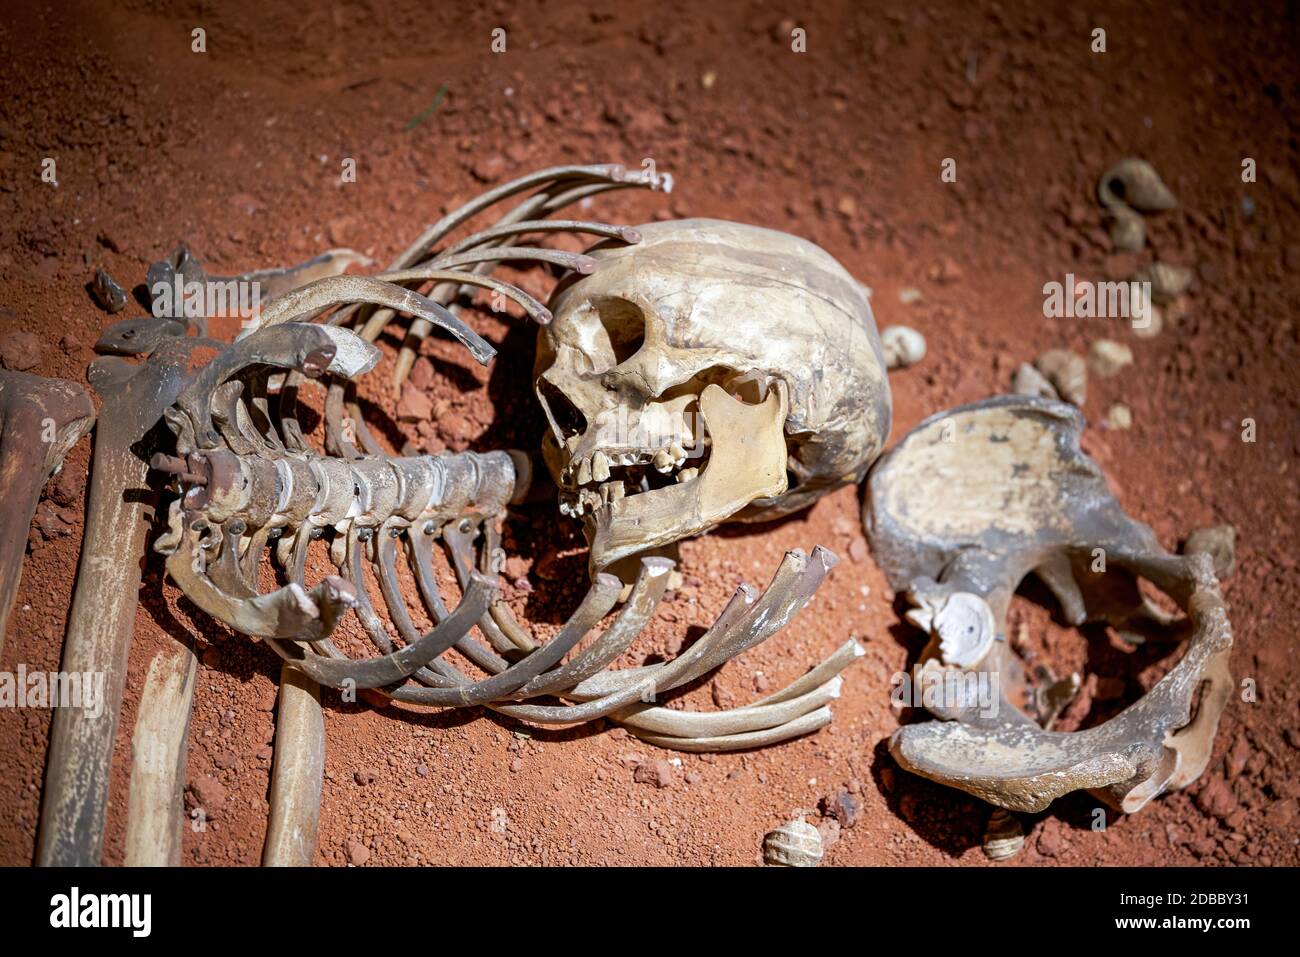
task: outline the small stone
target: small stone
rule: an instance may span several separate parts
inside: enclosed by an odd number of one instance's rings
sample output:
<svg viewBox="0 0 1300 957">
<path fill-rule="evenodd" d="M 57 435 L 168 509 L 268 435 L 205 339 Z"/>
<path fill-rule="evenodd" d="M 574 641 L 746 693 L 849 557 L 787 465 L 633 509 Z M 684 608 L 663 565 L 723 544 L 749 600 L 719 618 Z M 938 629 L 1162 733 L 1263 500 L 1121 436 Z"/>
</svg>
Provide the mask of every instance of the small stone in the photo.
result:
<svg viewBox="0 0 1300 957">
<path fill-rule="evenodd" d="M 852 561 L 856 563 L 861 563 L 867 560 L 869 552 L 867 544 L 864 538 L 859 537 L 852 540 L 849 545 L 848 550 L 849 555 Z"/>
<path fill-rule="evenodd" d="M 430 768 L 424 764 L 419 764 L 416 768 L 416 774 L 420 777 L 427 777 L 430 773 Z"/>
<path fill-rule="evenodd" d="M 0 364 L 6 369 L 14 371 L 29 371 L 40 362 L 42 353 L 42 343 L 39 337 L 27 331 L 13 331 L 0 338 Z"/>
<path fill-rule="evenodd" d="M 371 856 L 370 850 L 362 843 L 354 839 L 350 839 L 346 842 L 345 849 L 349 863 L 355 866 L 362 866 L 367 863 Z"/>
<path fill-rule="evenodd" d="M 217 818 L 220 810 L 227 797 L 227 789 L 217 780 L 209 776 L 203 776 L 193 780 L 187 785 L 185 793 L 185 804 L 190 810 L 201 809 L 205 820 L 213 820 Z"/>
<path fill-rule="evenodd" d="M 1038 835 L 1036 843 L 1037 850 L 1043 857 L 1054 858 L 1068 849 L 1068 846 L 1061 836 L 1057 827 L 1045 825 Z"/>
<path fill-rule="evenodd" d="M 822 798 L 819 809 L 823 816 L 833 817 L 842 828 L 852 828 L 857 822 L 861 814 L 862 806 L 860 801 L 847 791 L 840 791 Z"/>
<path fill-rule="evenodd" d="M 842 196 L 836 203 L 836 211 L 842 216 L 846 218 L 851 218 L 857 213 L 857 206 L 855 201 L 852 197 L 846 196 Z"/>
<path fill-rule="evenodd" d="M 672 766 L 668 761 L 660 759 L 652 762 L 645 762 L 638 765 L 633 774 L 633 780 L 638 783 L 650 784 L 659 789 L 668 788 L 672 782 Z"/>
<path fill-rule="evenodd" d="M 842 825 L 834 818 L 824 818 L 817 823 L 816 828 L 821 838 L 823 848 L 828 848 L 837 843 L 840 838 Z"/>
<path fill-rule="evenodd" d="M 1200 789 L 1195 796 L 1195 803 L 1204 813 L 1209 814 L 1221 820 L 1228 818 L 1238 809 L 1238 803 L 1224 779 L 1218 776 L 1209 779 Z"/>
<path fill-rule="evenodd" d="M 479 180 L 484 183 L 490 183 L 500 178 L 505 171 L 507 164 L 506 158 L 498 153 L 477 161 L 471 168 L 471 173 Z"/>
<path fill-rule="evenodd" d="M 404 384 L 401 396 L 397 406 L 397 419 L 402 422 L 412 422 L 427 421 L 433 417 L 433 402 L 427 394 L 408 381 Z"/>
<path fill-rule="evenodd" d="M 1093 370 L 1103 378 L 1112 376 L 1133 362 L 1134 358 L 1132 351 L 1127 345 L 1110 339 L 1099 339 L 1092 343 L 1089 350 L 1089 362 Z"/>
<path fill-rule="evenodd" d="M 922 299 L 922 294 L 921 290 L 915 287 L 905 287 L 899 291 L 899 300 L 901 304 L 908 305 L 914 304 Z"/>
<path fill-rule="evenodd" d="M 366 786 L 372 784 L 377 778 L 377 773 L 374 769 L 364 768 L 354 772 L 354 779 L 357 784 L 361 786 Z"/>
<path fill-rule="evenodd" d="M 95 273 L 92 283 L 92 292 L 99 303 L 109 314 L 114 314 L 124 309 L 128 302 L 127 294 L 117 282 L 102 268 L 98 268 Z"/>
<path fill-rule="evenodd" d="M 1106 415 L 1106 423 L 1109 428 L 1120 430 L 1126 430 L 1132 427 L 1133 421 L 1131 409 L 1122 403 L 1116 403 L 1111 406 Z"/>
<path fill-rule="evenodd" d="M 518 773 L 523 769 L 524 763 L 520 758 L 516 757 L 510 762 L 509 769 L 513 773 Z"/>
<path fill-rule="evenodd" d="M 81 499 L 84 486 L 83 477 L 78 474 L 74 474 L 73 470 L 65 466 L 58 473 L 47 487 L 47 494 L 54 503 L 62 507 L 70 507 Z"/>
</svg>

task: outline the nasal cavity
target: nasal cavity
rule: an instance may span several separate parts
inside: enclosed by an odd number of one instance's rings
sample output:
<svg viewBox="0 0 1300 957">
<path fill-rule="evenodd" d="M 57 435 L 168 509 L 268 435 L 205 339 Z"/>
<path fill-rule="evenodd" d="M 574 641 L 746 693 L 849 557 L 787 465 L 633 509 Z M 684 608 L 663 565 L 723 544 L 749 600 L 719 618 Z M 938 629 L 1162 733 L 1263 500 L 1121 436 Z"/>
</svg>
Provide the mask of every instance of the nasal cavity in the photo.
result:
<svg viewBox="0 0 1300 957">
<path fill-rule="evenodd" d="M 646 323 L 644 314 L 640 307 L 624 299 L 606 298 L 593 302 L 600 321 L 606 333 L 615 364 L 621 364 L 637 353 L 645 342 Z"/>
<path fill-rule="evenodd" d="M 563 441 L 571 436 L 581 434 L 587 427 L 586 417 L 570 399 L 558 388 L 543 377 L 536 382 L 538 396 L 549 418 L 560 434 L 559 438 Z"/>
</svg>

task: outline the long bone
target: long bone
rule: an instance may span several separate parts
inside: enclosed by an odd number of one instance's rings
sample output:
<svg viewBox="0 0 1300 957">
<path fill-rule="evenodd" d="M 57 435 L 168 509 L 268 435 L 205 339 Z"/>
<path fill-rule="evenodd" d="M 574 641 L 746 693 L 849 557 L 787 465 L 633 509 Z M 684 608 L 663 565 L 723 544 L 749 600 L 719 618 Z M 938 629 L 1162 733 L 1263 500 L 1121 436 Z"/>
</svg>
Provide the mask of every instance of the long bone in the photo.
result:
<svg viewBox="0 0 1300 957">
<path fill-rule="evenodd" d="M 133 631 L 151 503 L 146 482 L 148 462 L 141 454 L 164 410 L 176 400 L 186 381 L 195 355 L 216 345 L 199 339 L 165 339 L 142 366 L 117 357 L 103 357 L 92 363 L 88 379 L 103 401 L 93 451 L 89 498 L 79 571 L 70 612 L 62 662 L 63 671 L 103 673 L 105 705 L 102 715 L 93 719 L 82 709 L 58 708 L 53 715 L 36 859 L 40 865 L 88 865 L 99 864 L 113 743 L 119 717 L 129 649 Z"/>
<path fill-rule="evenodd" d="M 94 407 L 87 393 L 73 382 L 5 370 L 0 373 L 0 502 L 5 503 L 5 513 L 0 523 L 0 654 L 4 649 L 6 626 L 17 592 L 29 530 L 44 485 L 61 466 L 64 456 L 91 428 L 95 419 Z"/>
<path fill-rule="evenodd" d="M 79 709 L 58 709 L 53 716 L 36 860 L 41 865 L 90 865 L 99 863 L 113 743 L 120 711 L 141 575 L 141 562 L 154 499 L 146 481 L 156 428 L 198 370 L 223 353 L 223 343 L 169 334 L 149 338 L 149 345 L 131 353 L 148 356 L 143 363 L 132 363 L 118 356 L 103 356 L 93 361 L 87 376 L 102 400 L 100 424 L 95 436 L 86 524 L 62 662 L 63 670 L 104 674 L 104 713 L 95 720 Z M 368 346 L 338 330 L 328 331 L 308 365 L 338 374 L 358 374 L 369 359 Z M 177 736 L 165 745 L 177 753 L 157 758 L 159 766 L 182 766 L 185 737 Z M 165 696 L 173 710 L 173 723 L 188 720 L 189 693 Z M 237 433 L 239 423 L 213 422 L 226 437 Z M 151 831 L 148 821 L 133 824 L 139 834 Z M 157 802 L 140 802 L 146 814 Z"/>
<path fill-rule="evenodd" d="M 890 750 L 903 767 L 1011 810 L 1039 811 L 1061 795 L 1084 787 L 1129 814 L 1161 793 L 1190 785 L 1207 765 L 1218 720 L 1233 687 L 1227 665 L 1232 633 L 1209 555 L 1174 556 L 1162 549 L 1149 528 L 1128 518 L 1112 495 L 1099 468 L 1078 449 L 1084 419 L 1071 405 L 1025 396 L 1002 396 L 964 406 L 926 419 L 877 464 L 869 479 L 864 518 L 874 550 L 892 585 L 919 606 L 907 617 L 932 634 L 921 676 L 973 675 L 994 683 L 1000 697 L 992 714 L 959 697 L 934 711 L 947 720 L 904 726 L 891 738 Z M 1007 607 L 1021 580 L 1035 572 L 1058 597 L 1069 622 L 1104 621 L 1131 631 L 1134 622 L 1159 625 L 1135 581 L 1142 576 L 1170 596 L 1188 616 L 1174 633 L 1191 633 L 1181 660 L 1142 698 L 1102 725 L 1072 733 L 1049 732 L 1014 705 L 1008 687 L 1018 684 L 1019 667 L 1004 639 Z M 1107 571 L 1092 570 L 1099 554 Z"/>
</svg>

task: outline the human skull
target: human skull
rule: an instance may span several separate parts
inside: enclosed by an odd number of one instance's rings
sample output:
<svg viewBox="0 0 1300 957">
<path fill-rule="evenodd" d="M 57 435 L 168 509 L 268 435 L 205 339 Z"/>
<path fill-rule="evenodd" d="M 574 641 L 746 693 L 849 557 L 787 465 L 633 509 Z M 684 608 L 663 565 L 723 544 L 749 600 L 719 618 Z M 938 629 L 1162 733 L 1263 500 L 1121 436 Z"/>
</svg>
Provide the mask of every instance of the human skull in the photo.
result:
<svg viewBox="0 0 1300 957">
<path fill-rule="evenodd" d="M 542 452 L 559 487 L 562 512 L 584 518 L 593 571 L 633 554 L 704 532 L 726 520 L 768 520 L 802 508 L 830 489 L 861 480 L 881 449 L 890 429 L 891 403 L 880 342 L 865 291 L 829 254 L 812 243 L 778 231 L 716 220 L 699 219 L 645 224 L 638 245 L 601 244 L 589 252 L 599 263 L 593 275 L 572 276 L 558 287 L 550 304 L 554 319 L 540 333 L 534 387 L 551 425 Z"/>
</svg>

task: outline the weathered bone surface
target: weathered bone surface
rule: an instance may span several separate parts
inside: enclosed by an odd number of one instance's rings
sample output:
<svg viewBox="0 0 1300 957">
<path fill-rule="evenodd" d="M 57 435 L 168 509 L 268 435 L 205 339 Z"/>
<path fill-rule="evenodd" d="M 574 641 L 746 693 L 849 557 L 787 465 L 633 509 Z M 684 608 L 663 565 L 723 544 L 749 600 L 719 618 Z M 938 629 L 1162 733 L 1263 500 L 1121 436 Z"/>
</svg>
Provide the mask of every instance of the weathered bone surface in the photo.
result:
<svg viewBox="0 0 1300 957">
<path fill-rule="evenodd" d="M 155 546 L 168 555 L 167 570 L 196 605 L 243 633 L 263 638 L 295 668 L 322 685 L 375 690 L 398 701 L 445 707 L 484 705 L 513 717 L 544 724 L 573 723 L 607 715 L 653 743 L 697 751 L 750 747 L 806 733 L 829 721 L 828 702 L 839 694 L 837 673 L 856 656 L 856 646 L 843 649 L 790 687 L 762 702 L 729 712 L 700 714 L 644 704 L 700 676 L 780 629 L 806 603 L 835 562 L 829 552 L 791 553 L 760 600 L 743 590 L 712 629 L 675 662 L 618 672 L 602 671 L 629 647 L 663 595 L 671 562 L 645 558 L 630 598 L 609 629 L 565 665 L 561 659 L 613 608 L 622 584 L 612 576 L 600 574 L 566 626 L 540 647 L 494 594 L 501 556 L 497 526 L 507 506 L 525 492 L 513 455 L 503 452 L 397 457 L 374 454 L 319 455 L 304 443 L 283 390 L 273 396 L 258 381 L 258 370 L 294 367 L 328 377 L 371 365 L 366 362 L 337 367 L 334 350 L 354 334 L 329 326 L 290 322 L 265 325 L 210 361 L 166 413 L 178 454 L 155 457 L 155 466 L 175 476 L 182 497 L 172 507 L 169 530 Z M 381 656 L 363 660 L 346 659 L 328 639 L 333 627 L 353 610 Z M 419 633 L 397 583 L 397 560 L 403 543 L 433 629 Z M 449 612 L 433 580 L 432 547 L 439 538 L 448 549 L 462 592 L 461 604 Z M 308 543 L 328 535 L 341 576 L 329 576 L 309 589 L 304 580 Z M 259 556 L 271 540 L 291 582 L 269 595 L 258 592 Z M 395 646 L 367 596 L 361 572 L 369 564 L 403 645 Z M 453 646 L 489 675 L 475 682 L 440 656 Z M 340 405 L 326 404 L 327 431 L 341 440 Z M 244 406 L 245 397 L 265 400 L 260 416 Z M 493 647 L 484 647 L 468 634 L 476 626 Z M 559 698 L 568 704 L 521 703 L 539 697 Z"/>
<path fill-rule="evenodd" d="M 826 252 L 805 240 L 777 231 L 728 222 L 701 219 L 651 223 L 637 228 L 641 241 L 633 245 L 600 244 L 588 252 L 599 269 L 561 284 L 550 303 L 555 319 L 540 331 L 535 386 L 552 428 L 544 443 L 545 458 L 561 491 L 561 511 L 584 518 L 594 571 L 620 559 L 706 531 L 726 520 L 767 520 L 802 508 L 830 489 L 861 480 L 889 434 L 891 410 L 884 358 L 869 304 L 859 284 Z"/>
<path fill-rule="evenodd" d="M 45 482 L 60 468 L 65 455 L 92 427 L 95 417 L 94 406 L 85 391 L 75 383 L 12 371 L 0 371 L 0 502 L 4 502 L 4 514 L 0 518 L 0 652 L 3 652 L 7 622 L 18 588 L 29 530 Z"/>
<path fill-rule="evenodd" d="M 97 436 L 86 536 L 64 660 L 64 668 L 105 672 L 106 717 L 93 725 L 66 710 L 55 715 L 38 853 L 42 864 L 87 864 L 99 861 L 108 778 L 151 500 L 145 481 L 149 465 L 175 484 L 166 530 L 155 543 L 172 578 L 196 605 L 237 630 L 264 639 L 285 661 L 265 864 L 310 863 L 320 799 L 323 728 L 315 688 L 370 689 L 393 700 L 442 707 L 481 705 L 526 722 L 566 725 L 606 716 L 651 743 L 690 751 L 753 748 L 809 733 L 829 722 L 841 670 L 863 653 L 852 640 L 783 689 L 749 706 L 711 714 L 654 705 L 655 697 L 690 683 L 778 631 L 806 604 L 836 561 L 826 549 L 789 552 L 762 598 L 742 584 L 711 629 L 674 661 L 609 672 L 653 615 L 674 563 L 644 556 L 626 604 L 596 640 L 580 643 L 616 604 L 623 583 L 601 573 L 570 619 L 550 641 L 539 644 L 496 595 L 502 517 L 526 493 L 533 473 L 530 458 L 516 451 L 405 457 L 386 454 L 366 426 L 352 380 L 374 367 L 380 354 L 371 343 L 401 311 L 413 317 L 396 375 L 403 380 L 421 338 L 440 325 L 485 364 L 495 350 L 457 317 L 457 296 L 484 287 L 516 303 L 538 324 L 551 322 L 551 311 L 523 291 L 486 275 L 499 260 L 535 260 L 589 276 L 598 258 L 519 244 L 518 236 L 567 230 L 602 237 L 606 244 L 638 244 L 643 236 L 631 227 L 549 218 L 564 207 L 610 189 L 671 187 L 671 178 L 630 174 L 616 166 L 573 166 L 540 171 L 471 201 L 430 228 L 381 277 L 329 276 L 295 289 L 314 269 L 336 272 L 338 263 L 315 261 L 277 274 L 274 300 L 232 345 L 187 336 L 186 323 L 155 318 L 121 320 L 104 333 L 91 377 L 111 420 Z M 139 715 L 128 830 L 131 863 L 172 863 L 179 847 L 179 783 L 191 700 L 193 656 L 185 646 L 156 659 Z M 784 492 L 790 422 L 822 424 L 827 416 L 796 418 L 802 392 L 759 371 L 705 384 L 700 397 L 706 414 L 746 452 L 745 433 L 766 434 L 772 496 Z M 310 446 L 296 416 L 298 394 L 312 379 L 326 388 L 324 453 Z M 846 455 L 834 437 L 852 426 L 836 422 L 795 436 L 807 461 L 838 467 Z M 498 202 L 531 191 L 494 225 L 433 254 L 446 233 Z M 351 612 L 380 654 L 363 660 L 348 659 L 330 640 L 332 629 Z M 432 548 L 441 539 L 459 583 L 460 604 L 449 610 L 436 586 Z M 408 561 L 430 629 L 421 634 L 397 584 L 399 553 Z M 307 550 L 322 538 L 339 573 L 306 583 Z M 268 550 L 282 566 L 286 586 L 261 593 L 260 566 Z M 441 656 L 453 647 L 487 677 L 475 680 Z M 389 618 L 381 621 L 365 587 L 369 564 Z M 875 372 L 881 359 L 868 312 L 862 333 Z M 183 250 L 154 272 L 197 266 Z M 173 438 L 153 453 L 164 420 Z"/>
<path fill-rule="evenodd" d="M 957 599 L 964 609 L 956 622 L 975 627 L 970 641 L 957 644 L 979 648 L 978 630 L 993 622 L 996 640 L 984 656 L 974 653 L 955 660 L 932 642 L 924 666 L 994 679 L 999 698 L 995 715 L 982 712 L 973 702 L 957 700 L 933 711 L 946 720 L 905 726 L 894 734 L 890 750 L 903 767 L 1014 811 L 1039 811 L 1066 792 L 1087 788 L 1122 811 L 1133 812 L 1161 793 L 1190 785 L 1208 764 L 1218 720 L 1232 689 L 1227 659 L 1233 637 L 1209 555 L 1176 556 L 1164 551 L 1149 528 L 1125 516 L 1097 466 L 1079 450 L 1082 414 L 1063 403 L 1023 396 L 1002 396 L 964 406 L 926 419 L 881 460 L 870 475 L 864 519 L 874 551 L 894 588 L 906 591 L 921 611 L 908 617 L 928 628 Z M 1074 733 L 1049 732 L 1013 704 L 1024 683 L 1022 669 L 1004 639 L 1007 607 L 1019 583 L 1032 571 L 1052 590 L 1069 622 L 1106 621 L 1125 634 L 1151 637 L 1188 636 L 1182 660 L 1142 698 L 1102 725 Z M 1187 618 L 1172 622 L 1137 588 L 1140 577 L 1161 589 L 1182 608 Z M 1104 557 L 1105 572 L 1093 572 L 1099 554 Z M 950 637 L 937 631 L 938 644 Z"/>
<path fill-rule="evenodd" d="M 104 674 L 104 713 L 93 718 L 84 709 L 60 708 L 53 715 L 36 861 L 45 867 L 99 864 L 113 743 L 117 728 L 141 577 L 141 560 L 151 519 L 153 497 L 147 485 L 147 449 L 164 409 L 176 399 L 185 381 L 195 351 L 213 345 L 197 339 L 165 339 L 144 365 L 134 365 L 116 356 L 104 356 L 93 362 L 88 377 L 102 401 L 93 450 L 88 506 L 79 567 L 61 663 L 63 671 Z"/>
</svg>

